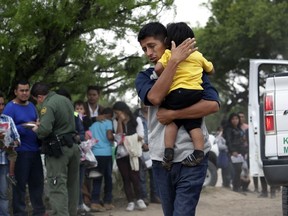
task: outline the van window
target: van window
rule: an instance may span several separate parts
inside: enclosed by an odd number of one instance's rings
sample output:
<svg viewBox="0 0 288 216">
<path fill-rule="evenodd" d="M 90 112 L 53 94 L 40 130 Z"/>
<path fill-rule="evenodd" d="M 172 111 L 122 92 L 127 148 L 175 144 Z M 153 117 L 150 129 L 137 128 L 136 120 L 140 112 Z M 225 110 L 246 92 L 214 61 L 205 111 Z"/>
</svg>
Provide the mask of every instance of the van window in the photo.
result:
<svg viewBox="0 0 288 216">
<path fill-rule="evenodd" d="M 259 66 L 258 73 L 259 74 L 258 79 L 258 98 L 259 104 L 263 104 L 263 95 L 265 88 L 265 84 L 266 78 L 267 78 L 269 74 L 283 72 L 288 71 L 288 65 L 280 65 L 282 64 L 276 65 L 267 64 L 263 64 Z"/>
</svg>

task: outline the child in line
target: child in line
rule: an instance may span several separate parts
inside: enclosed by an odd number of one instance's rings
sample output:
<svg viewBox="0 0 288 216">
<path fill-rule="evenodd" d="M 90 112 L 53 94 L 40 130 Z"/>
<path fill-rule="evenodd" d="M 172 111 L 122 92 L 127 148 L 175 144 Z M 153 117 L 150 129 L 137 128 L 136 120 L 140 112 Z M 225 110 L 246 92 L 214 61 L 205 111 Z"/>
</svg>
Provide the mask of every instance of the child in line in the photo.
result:
<svg viewBox="0 0 288 216">
<path fill-rule="evenodd" d="M 93 179 L 92 201 L 91 208 L 92 211 L 100 212 L 113 209 L 115 207 L 112 203 L 112 173 L 113 159 L 112 155 L 113 153 L 112 148 L 114 140 L 113 131 L 113 125 L 112 121 L 113 115 L 113 109 L 108 107 L 103 109 L 100 113 L 102 115 L 106 118 L 102 121 L 97 121 L 93 123 L 89 129 L 90 129 L 93 138 L 98 140 L 97 144 L 92 147 L 92 150 L 98 162 L 97 170 L 101 173 L 101 176 Z M 104 195 L 102 201 L 101 196 L 102 181 L 104 177 Z"/>
<path fill-rule="evenodd" d="M 202 83 L 202 76 L 203 72 L 212 73 L 214 72 L 213 64 L 205 59 L 201 53 L 196 51 L 189 55 L 187 59 L 179 64 L 175 73 L 172 84 L 168 93 L 161 105 L 163 108 L 176 110 L 188 107 L 202 99 L 202 95 L 203 89 L 201 85 Z M 195 166 L 199 164 L 204 157 L 204 137 L 201 128 L 202 118 L 197 119 L 177 119 L 166 126 L 164 139 L 165 143 L 165 150 L 162 165 L 168 170 L 170 170 L 174 156 L 174 145 L 179 127 L 183 125 L 191 137 L 194 145 L 194 152 L 181 163 L 187 166 Z M 155 67 L 155 71 L 158 76 L 160 76 L 167 64 L 171 56 L 171 43 L 173 40 L 178 47 L 186 38 L 194 38 L 194 34 L 191 28 L 185 22 L 180 22 L 178 23 L 170 23 L 167 27 L 167 37 L 165 43 L 167 44 L 167 48 L 161 58 L 157 63 Z"/>
<path fill-rule="evenodd" d="M 15 176 L 14 169 L 15 171 L 15 164 L 17 157 L 17 152 L 15 151 L 15 147 L 17 147 L 20 143 L 20 135 L 19 135 L 16 127 L 14 122 L 12 118 L 6 115 L 2 114 L 2 113 L 4 109 L 4 97 L 1 93 L 0 96 L 0 152 L 5 151 L 7 155 L 7 157 L 9 161 L 9 173 L 7 177 L 10 182 L 14 185 L 18 184 L 17 183 Z"/>
<path fill-rule="evenodd" d="M 82 121 L 84 116 L 85 116 L 85 112 L 84 103 L 82 100 L 78 100 L 74 102 L 74 110 L 78 113 L 80 118 L 81 118 Z"/>
<path fill-rule="evenodd" d="M 92 137 L 89 133 L 88 126 L 90 122 L 86 125 L 86 119 L 88 119 L 85 114 L 84 101 L 80 100 L 78 100 L 74 102 L 74 115 L 77 115 L 79 118 L 83 127 L 84 137 L 81 138 L 80 151 L 81 149 L 80 168 L 80 193 L 78 207 L 78 213 L 81 214 L 87 214 L 88 216 L 88 212 L 91 210 L 87 205 L 85 205 L 90 203 L 91 196 L 90 193 L 91 189 L 90 187 L 91 183 L 89 179 L 87 178 L 89 171 L 88 167 L 90 166 L 88 165 L 96 165 L 97 161 L 94 162 L 94 164 L 87 161 L 86 154 L 89 148 L 90 151 L 92 146 L 90 143 Z M 86 142 L 85 148 L 83 143 L 85 143 Z"/>
</svg>

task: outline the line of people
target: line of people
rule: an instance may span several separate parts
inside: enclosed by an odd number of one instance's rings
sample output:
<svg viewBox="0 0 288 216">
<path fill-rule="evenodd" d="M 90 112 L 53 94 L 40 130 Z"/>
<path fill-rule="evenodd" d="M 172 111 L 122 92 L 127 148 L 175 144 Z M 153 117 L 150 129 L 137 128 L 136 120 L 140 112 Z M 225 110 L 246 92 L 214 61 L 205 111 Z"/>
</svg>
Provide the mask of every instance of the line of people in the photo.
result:
<svg viewBox="0 0 288 216">
<path fill-rule="evenodd" d="M 47 215 L 46 206 L 43 200 L 45 195 L 51 207 L 50 215 L 89 215 L 88 211 L 99 212 L 113 209 L 113 194 L 112 172 L 114 153 L 119 172 L 122 177 L 124 190 L 128 203 L 126 210 L 133 211 L 136 207 L 143 210 L 149 205 L 146 172 L 150 174 L 150 202 L 160 203 L 151 168 L 147 169 L 142 154 L 142 148 L 144 152 L 149 151 L 148 142 L 148 131 L 146 118 L 148 109 L 140 109 L 138 113 L 133 113 L 126 103 L 120 101 L 115 103 L 112 107 L 104 107 L 98 104 L 100 93 L 100 88 L 96 86 L 87 86 L 87 102 L 76 101 L 73 107 L 70 95 L 65 89 L 59 89 L 55 92 L 49 89 L 49 85 L 42 83 L 35 83 L 30 91 L 30 84 L 24 80 L 17 83 L 15 90 L 15 98 L 4 107 L 4 96 L 0 94 L 0 110 L 1 117 L 0 122 L 1 164 L 0 215 L 10 215 L 8 207 L 8 185 L 9 181 L 13 184 L 12 207 L 13 215 L 28 215 L 25 199 L 26 195 L 26 186 L 28 186 L 30 200 L 32 207 L 33 215 Z M 89 177 L 89 173 L 95 172 L 95 167 L 90 169 L 84 161 L 80 162 L 79 143 L 92 138 L 97 139 L 97 143 L 91 149 L 97 160 L 96 172 L 100 175 Z M 114 142 L 114 134 L 123 135 L 128 138 L 136 133 L 138 138 L 129 144 L 133 152 L 138 145 L 138 155 L 134 152 L 133 163 L 131 163 L 132 153 L 120 156 L 117 152 L 118 147 L 113 152 Z M 46 178 L 48 190 L 44 195 L 44 179 L 43 164 L 41 158 L 43 151 L 46 155 L 45 160 Z M 35 105 L 28 100 L 32 97 L 40 107 L 39 114 Z M 50 151 L 43 146 L 56 146 L 59 139 L 61 144 Z M 118 143 L 118 145 L 125 146 L 129 153 L 129 146 L 125 143 L 126 139 Z M 9 130 L 3 131 L 5 122 L 9 123 Z M 104 195 L 102 199 L 102 182 L 104 178 Z"/>
</svg>

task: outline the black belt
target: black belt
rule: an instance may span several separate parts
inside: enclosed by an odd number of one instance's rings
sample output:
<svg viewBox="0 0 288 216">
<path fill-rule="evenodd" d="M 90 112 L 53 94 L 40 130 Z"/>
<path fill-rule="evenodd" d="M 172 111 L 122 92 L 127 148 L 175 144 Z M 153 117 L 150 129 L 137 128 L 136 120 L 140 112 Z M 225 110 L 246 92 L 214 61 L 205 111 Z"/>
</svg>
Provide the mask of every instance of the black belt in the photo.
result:
<svg viewBox="0 0 288 216">
<path fill-rule="evenodd" d="M 66 134 L 60 135 L 59 138 L 62 146 L 66 146 L 70 148 L 72 147 L 75 142 L 73 138 L 74 137 L 72 133 L 68 133 Z"/>
</svg>

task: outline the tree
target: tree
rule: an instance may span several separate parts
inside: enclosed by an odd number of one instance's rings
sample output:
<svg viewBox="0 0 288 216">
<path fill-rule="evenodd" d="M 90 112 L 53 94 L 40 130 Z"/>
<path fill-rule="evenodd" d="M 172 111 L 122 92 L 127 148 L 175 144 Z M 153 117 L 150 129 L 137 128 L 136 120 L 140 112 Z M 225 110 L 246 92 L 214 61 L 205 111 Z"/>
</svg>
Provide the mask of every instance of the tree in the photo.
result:
<svg viewBox="0 0 288 216">
<path fill-rule="evenodd" d="M 221 98 L 221 104 L 222 116 L 232 111 L 246 111 L 248 106 L 248 101 L 249 59 L 275 59 L 279 58 L 288 59 L 288 30 L 286 27 L 288 24 L 288 2 L 285 0 L 214 0 L 207 4 L 212 13 L 205 28 L 197 30 L 197 43 L 205 56 L 213 62 L 217 73 L 211 78 L 212 82 L 218 90 Z"/>
<path fill-rule="evenodd" d="M 0 19 L 0 83 L 1 89 L 10 99 L 13 95 L 13 88 L 17 80 L 26 79 L 32 82 L 45 80 L 55 86 L 66 86 L 73 93 L 85 92 L 84 88 L 89 84 L 97 84 L 102 86 L 104 94 L 124 91 L 134 86 L 134 79 L 135 75 L 145 63 L 145 59 L 141 58 L 136 54 L 127 56 L 124 52 L 116 53 L 116 45 L 119 40 L 126 39 L 129 32 L 136 32 L 143 23 L 156 19 L 161 11 L 171 8 L 174 0 L 127 0 L 123 1 L 115 0 L 61 0 L 33 0 L 17 1 L 1 0 Z"/>
</svg>

